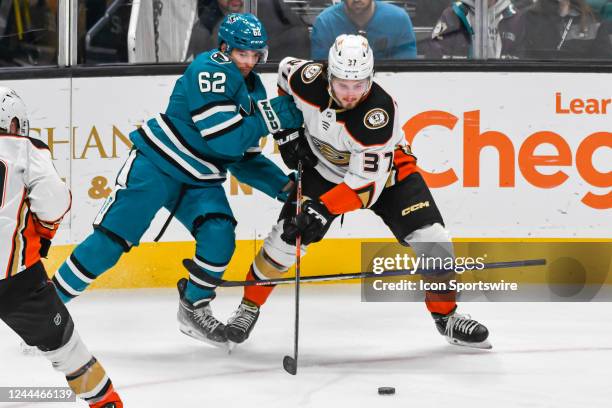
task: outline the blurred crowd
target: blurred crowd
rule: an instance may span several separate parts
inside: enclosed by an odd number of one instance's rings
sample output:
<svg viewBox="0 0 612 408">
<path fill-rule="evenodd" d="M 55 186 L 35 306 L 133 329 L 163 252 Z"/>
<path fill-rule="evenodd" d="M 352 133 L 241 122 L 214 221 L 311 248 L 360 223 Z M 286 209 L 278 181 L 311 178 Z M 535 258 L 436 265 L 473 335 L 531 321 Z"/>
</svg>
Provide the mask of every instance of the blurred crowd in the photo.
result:
<svg viewBox="0 0 612 408">
<path fill-rule="evenodd" d="M 288 55 L 306 58 L 323 59 L 336 36 L 343 33 L 364 35 L 368 38 L 377 59 L 399 60 L 420 59 L 469 59 L 474 58 L 539 60 L 612 59 L 612 0 L 488 0 L 487 27 L 484 50 L 475 50 L 474 40 L 480 24 L 476 12 L 477 0 L 257 0 L 257 13 L 269 33 L 270 60 L 277 61 Z M 56 65 L 58 44 L 58 0 L 0 0 L 0 66 Z M 128 31 L 133 4 L 131 0 L 78 0 L 78 63 L 85 64 L 136 62 L 128 58 Z M 245 0 L 190 0 L 194 10 L 187 47 L 181 62 L 190 60 L 195 54 L 217 47 L 217 30 L 225 14 L 245 11 Z M 156 0 L 139 0 L 143 2 L 164 3 Z"/>
</svg>

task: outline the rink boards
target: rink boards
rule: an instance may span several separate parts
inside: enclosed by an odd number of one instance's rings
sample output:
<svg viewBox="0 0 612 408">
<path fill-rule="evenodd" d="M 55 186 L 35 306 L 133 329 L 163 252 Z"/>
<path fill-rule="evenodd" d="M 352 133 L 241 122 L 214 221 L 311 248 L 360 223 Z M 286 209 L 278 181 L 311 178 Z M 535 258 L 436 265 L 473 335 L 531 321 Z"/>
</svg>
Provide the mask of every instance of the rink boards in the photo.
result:
<svg viewBox="0 0 612 408">
<path fill-rule="evenodd" d="M 611 80 L 609 74 L 581 74 L 578 82 L 573 73 L 378 73 L 375 79 L 393 95 L 399 104 L 400 121 L 451 233 L 457 239 L 485 238 L 491 240 L 587 240 L 610 241 L 612 228 L 612 128 Z M 51 272 L 67 256 L 72 247 L 91 232 L 91 223 L 113 184 L 115 176 L 130 148 L 127 135 L 151 116 L 165 109 L 176 76 L 149 76 L 145 77 L 107 77 L 6 81 L 1 85 L 14 87 L 28 105 L 33 136 L 39 135 L 52 148 L 55 166 L 69 184 L 73 195 L 73 207 L 55 240 L 48 266 Z M 178 223 L 172 222 L 160 244 L 151 243 L 168 215 L 162 209 L 143 239 L 143 244 L 126 255 L 115 269 L 95 284 L 104 287 L 136 287 L 171 286 L 183 273 L 179 260 L 193 255 L 193 245 L 186 230 Z M 307 274 L 353 272 L 360 269 L 360 245 L 363 240 L 393 240 L 385 226 L 368 211 L 347 214 L 342 226 L 336 222 L 325 241 L 310 248 L 303 267 Z M 230 179 L 225 186 L 237 221 L 237 250 L 226 276 L 236 280 L 244 274 L 256 250 L 276 219 L 281 204 Z M 280 158 L 271 140 L 262 140 L 264 153 L 280 164 Z M 275 75 L 265 73 L 264 81 L 270 93 L 275 92 Z"/>
</svg>

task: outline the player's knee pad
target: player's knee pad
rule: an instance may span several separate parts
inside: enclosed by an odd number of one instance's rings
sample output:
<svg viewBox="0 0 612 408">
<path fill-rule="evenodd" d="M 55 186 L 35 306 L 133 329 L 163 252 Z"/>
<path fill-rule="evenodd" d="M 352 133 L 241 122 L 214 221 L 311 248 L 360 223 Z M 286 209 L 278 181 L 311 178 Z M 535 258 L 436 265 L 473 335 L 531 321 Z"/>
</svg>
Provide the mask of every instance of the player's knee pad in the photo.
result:
<svg viewBox="0 0 612 408">
<path fill-rule="evenodd" d="M 414 251 L 417 257 L 432 258 L 442 260 L 449 258 L 454 258 L 454 254 L 453 245 L 448 231 L 440 223 L 435 223 L 421 228 L 411 233 L 405 238 L 405 242 L 409 244 Z"/>
<path fill-rule="evenodd" d="M 253 270 L 256 276 L 260 279 L 277 278 L 288 270 L 295 261 L 296 251 L 296 247 L 284 241 L 281 237 L 283 230 L 284 221 L 280 220 L 277 224 L 273 226 L 272 230 L 268 235 L 264 242 L 263 248 L 258 253 L 253 264 Z M 302 257 L 306 254 L 306 246 L 302 245 L 301 250 Z"/>
<path fill-rule="evenodd" d="M 224 214 L 220 214 L 212 217 L 204 217 L 200 222 L 196 222 L 195 229 L 193 234 L 196 240 L 196 254 L 205 259 L 219 263 L 228 263 L 234 253 L 235 247 L 235 220 L 229 216 Z"/>
</svg>

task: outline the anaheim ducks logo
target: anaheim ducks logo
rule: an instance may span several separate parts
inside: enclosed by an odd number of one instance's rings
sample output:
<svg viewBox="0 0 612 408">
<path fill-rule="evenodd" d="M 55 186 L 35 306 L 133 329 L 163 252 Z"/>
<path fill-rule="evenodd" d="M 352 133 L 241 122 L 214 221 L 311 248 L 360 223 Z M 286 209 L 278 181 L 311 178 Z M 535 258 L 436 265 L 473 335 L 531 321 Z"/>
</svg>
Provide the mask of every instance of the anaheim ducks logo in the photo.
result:
<svg viewBox="0 0 612 408">
<path fill-rule="evenodd" d="M 364 120 L 364 124 L 367 128 L 375 130 L 386 126 L 389 121 L 389 117 L 388 113 L 384 110 L 380 108 L 376 108 L 369 111 L 365 116 Z"/>
<path fill-rule="evenodd" d="M 323 70 L 323 65 L 318 63 L 314 63 L 312 64 L 308 64 L 302 71 L 301 76 L 303 82 L 307 84 L 311 83 L 320 75 Z"/>
<path fill-rule="evenodd" d="M 312 137 L 312 140 L 314 144 L 324 157 L 328 161 L 333 164 L 339 166 L 348 166 L 350 159 L 350 152 L 343 151 L 339 151 L 329 144 L 322 141 L 316 138 Z"/>
</svg>

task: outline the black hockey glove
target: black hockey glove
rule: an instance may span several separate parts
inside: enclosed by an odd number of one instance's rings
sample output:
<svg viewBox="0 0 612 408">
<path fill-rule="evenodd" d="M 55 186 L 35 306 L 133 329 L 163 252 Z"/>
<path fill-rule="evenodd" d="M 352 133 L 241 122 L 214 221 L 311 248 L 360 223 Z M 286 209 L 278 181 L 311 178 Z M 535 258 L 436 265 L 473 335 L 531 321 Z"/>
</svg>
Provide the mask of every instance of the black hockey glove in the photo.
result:
<svg viewBox="0 0 612 408">
<path fill-rule="evenodd" d="M 48 254 L 51 244 L 51 240 L 44 238 L 41 237 L 40 240 L 41 247 L 40 248 L 39 253 L 42 258 L 47 258 Z"/>
<path fill-rule="evenodd" d="M 328 211 L 324 204 L 318 201 L 308 199 L 303 203 L 300 215 L 285 220 L 283 227 L 283 233 L 281 237 L 284 241 L 294 245 L 298 234 L 301 234 L 301 244 L 308 245 L 311 243 L 320 241 L 324 236 L 329 228 L 335 216 Z"/>
<path fill-rule="evenodd" d="M 318 162 L 317 158 L 311 150 L 305 137 L 303 128 L 297 129 L 289 129 L 273 134 L 274 139 L 277 143 L 284 163 L 291 169 L 296 170 L 298 162 L 301 160 L 304 167 L 314 168 Z"/>
</svg>

